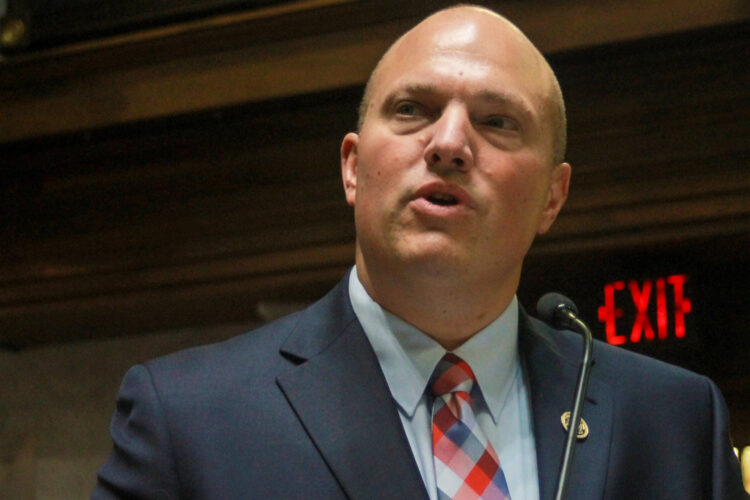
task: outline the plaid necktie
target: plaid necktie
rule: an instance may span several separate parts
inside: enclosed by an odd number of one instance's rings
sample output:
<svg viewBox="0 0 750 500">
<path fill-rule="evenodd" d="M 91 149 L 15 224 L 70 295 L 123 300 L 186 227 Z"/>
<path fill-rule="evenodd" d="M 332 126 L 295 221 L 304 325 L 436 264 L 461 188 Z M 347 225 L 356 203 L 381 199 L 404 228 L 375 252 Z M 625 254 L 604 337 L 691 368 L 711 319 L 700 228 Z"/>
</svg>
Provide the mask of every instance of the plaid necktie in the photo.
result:
<svg viewBox="0 0 750 500">
<path fill-rule="evenodd" d="M 450 351 L 438 363 L 430 381 L 430 388 L 434 397 L 432 426 L 434 459 L 438 496 L 438 500 L 510 500 L 509 490 L 496 453 L 476 422 L 472 406 L 471 390 L 476 378 L 468 364 Z"/>
</svg>

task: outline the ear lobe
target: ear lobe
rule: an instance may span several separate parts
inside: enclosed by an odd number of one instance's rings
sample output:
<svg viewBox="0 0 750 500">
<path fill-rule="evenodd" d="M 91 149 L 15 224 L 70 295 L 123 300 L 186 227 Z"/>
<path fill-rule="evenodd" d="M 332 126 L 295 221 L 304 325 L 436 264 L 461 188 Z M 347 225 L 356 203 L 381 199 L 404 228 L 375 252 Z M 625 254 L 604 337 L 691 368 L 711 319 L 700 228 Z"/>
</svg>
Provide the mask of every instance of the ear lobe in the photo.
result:
<svg viewBox="0 0 750 500">
<path fill-rule="evenodd" d="M 542 213 L 542 216 L 538 230 L 538 234 L 544 234 L 550 229 L 565 202 L 567 198 L 570 184 L 571 170 L 571 166 L 567 163 L 562 163 L 555 166 L 552 173 L 552 179 L 549 187 L 547 203 Z"/>
<path fill-rule="evenodd" d="M 358 158 L 357 150 L 359 139 L 358 133 L 348 133 L 344 138 L 342 142 L 340 154 L 341 158 L 341 170 L 344 189 L 347 202 L 350 206 L 354 206 L 356 194 Z"/>
</svg>

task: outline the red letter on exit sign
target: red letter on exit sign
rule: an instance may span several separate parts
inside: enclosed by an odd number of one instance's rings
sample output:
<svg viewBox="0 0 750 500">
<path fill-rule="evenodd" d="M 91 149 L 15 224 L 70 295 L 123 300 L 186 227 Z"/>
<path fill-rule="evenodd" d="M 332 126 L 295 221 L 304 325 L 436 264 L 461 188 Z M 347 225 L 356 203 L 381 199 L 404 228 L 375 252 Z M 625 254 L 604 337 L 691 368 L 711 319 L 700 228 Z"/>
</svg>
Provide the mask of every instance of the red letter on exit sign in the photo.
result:
<svg viewBox="0 0 750 500">
<path fill-rule="evenodd" d="M 604 304 L 598 308 L 598 319 L 605 324 L 605 330 L 607 342 L 614 345 L 621 345 L 629 342 L 633 343 L 640 342 L 642 338 L 652 340 L 656 338 L 663 340 L 668 337 L 668 310 L 667 289 L 671 286 L 671 291 L 674 319 L 674 334 L 676 338 L 683 338 L 686 333 L 684 316 L 691 312 L 691 301 L 684 296 L 684 285 L 687 280 L 687 275 L 674 275 L 654 280 L 644 280 L 641 284 L 633 279 L 626 284 L 635 312 L 632 326 L 628 335 L 618 334 L 616 319 L 623 317 L 623 309 L 616 307 L 617 292 L 624 291 L 626 287 L 625 282 L 621 281 L 605 284 L 604 289 Z M 649 316 L 651 304 L 655 306 L 656 332 Z M 621 300 L 628 300 L 621 293 Z M 652 291 L 655 298 L 651 301 Z"/>
</svg>

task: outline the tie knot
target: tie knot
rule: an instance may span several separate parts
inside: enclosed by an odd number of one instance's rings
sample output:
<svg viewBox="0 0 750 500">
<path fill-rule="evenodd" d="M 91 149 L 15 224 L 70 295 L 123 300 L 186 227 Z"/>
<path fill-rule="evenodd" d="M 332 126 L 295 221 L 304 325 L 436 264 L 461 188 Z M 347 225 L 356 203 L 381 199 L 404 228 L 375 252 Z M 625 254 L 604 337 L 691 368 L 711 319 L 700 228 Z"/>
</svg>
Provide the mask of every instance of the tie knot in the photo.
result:
<svg viewBox="0 0 750 500">
<path fill-rule="evenodd" d="M 441 359 L 436 366 L 429 384 L 432 395 L 438 397 L 455 392 L 465 392 L 469 394 L 476 379 L 472 370 L 468 364 L 455 354 L 448 352 Z"/>
</svg>

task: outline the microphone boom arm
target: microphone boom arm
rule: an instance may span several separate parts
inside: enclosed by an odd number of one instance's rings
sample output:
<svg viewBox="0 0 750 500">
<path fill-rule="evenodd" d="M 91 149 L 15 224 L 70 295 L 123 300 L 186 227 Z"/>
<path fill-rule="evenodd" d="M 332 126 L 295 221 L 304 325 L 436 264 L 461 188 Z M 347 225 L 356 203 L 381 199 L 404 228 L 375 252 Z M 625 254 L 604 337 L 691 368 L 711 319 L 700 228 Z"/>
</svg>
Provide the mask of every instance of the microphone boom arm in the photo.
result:
<svg viewBox="0 0 750 500">
<path fill-rule="evenodd" d="M 566 442 L 555 496 L 555 500 L 564 500 L 567 485 L 571 470 L 579 426 L 592 363 L 593 338 L 591 332 L 584 322 L 580 320 L 570 308 L 562 304 L 555 309 L 555 313 L 566 327 L 583 335 L 584 339 L 582 365 L 579 373 L 571 417 L 569 422 Z"/>
</svg>

